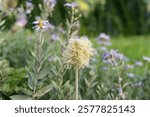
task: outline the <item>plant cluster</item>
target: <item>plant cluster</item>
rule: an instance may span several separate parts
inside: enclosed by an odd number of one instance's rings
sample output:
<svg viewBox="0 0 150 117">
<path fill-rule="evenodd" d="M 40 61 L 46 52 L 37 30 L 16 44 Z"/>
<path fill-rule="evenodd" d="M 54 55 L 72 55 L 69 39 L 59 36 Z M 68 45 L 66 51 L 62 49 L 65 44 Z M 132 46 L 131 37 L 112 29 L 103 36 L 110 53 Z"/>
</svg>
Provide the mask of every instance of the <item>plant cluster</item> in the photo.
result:
<svg viewBox="0 0 150 117">
<path fill-rule="evenodd" d="M 13 29 L 14 32 L 3 32 L 2 28 L 1 28 L 0 49 L 0 99 L 4 100 L 5 99 L 37 100 L 60 99 L 64 100 L 67 99 L 85 100 L 84 99 L 94 100 L 109 99 L 114 100 L 137 99 L 150 99 L 150 92 L 149 88 L 150 84 L 150 57 L 145 56 L 140 60 L 134 62 L 122 53 L 117 50 L 111 49 L 111 44 L 110 36 L 104 33 L 100 33 L 96 38 L 90 38 L 86 35 L 80 36 L 79 32 L 80 26 L 79 18 L 81 17 L 79 8 L 80 8 L 79 4 L 75 2 L 65 4 L 64 6 L 68 12 L 69 17 L 66 21 L 66 28 L 59 26 L 55 26 L 47 20 L 49 15 L 53 15 L 54 8 L 56 4 L 56 0 L 44 0 L 44 5 L 39 7 L 42 9 L 41 17 L 36 17 L 36 21 L 32 23 L 34 34 L 28 30 L 20 30 L 16 32 L 17 26 L 23 27 L 26 22 L 18 17 L 18 21 L 15 25 Z M 25 17 L 32 11 L 34 7 L 29 0 L 27 4 L 28 10 L 20 10 L 19 13 L 23 13 Z M 0 26 L 3 27 L 5 21 L 0 19 Z M 10 12 L 14 12 L 15 10 L 4 8 Z M 13 5 L 12 8 L 17 5 Z M 3 18 L 2 14 L 0 18 Z"/>
</svg>

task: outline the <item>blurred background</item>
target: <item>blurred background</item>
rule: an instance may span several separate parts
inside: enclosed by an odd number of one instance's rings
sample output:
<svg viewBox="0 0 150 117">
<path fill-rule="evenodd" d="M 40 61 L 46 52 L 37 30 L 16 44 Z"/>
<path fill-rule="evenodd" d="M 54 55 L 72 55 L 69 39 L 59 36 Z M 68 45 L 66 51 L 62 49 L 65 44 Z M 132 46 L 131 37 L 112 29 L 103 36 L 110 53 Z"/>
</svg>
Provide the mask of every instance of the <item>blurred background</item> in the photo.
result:
<svg viewBox="0 0 150 117">
<path fill-rule="evenodd" d="M 150 45 L 149 33 L 150 35 L 150 0 L 76 0 L 80 7 L 80 12 L 82 16 L 80 19 L 80 26 L 79 35 L 87 35 L 93 41 L 100 33 L 104 33 L 110 36 L 112 44 L 110 48 L 116 49 L 128 56 L 134 60 L 140 59 L 143 55 L 150 56 L 149 48 L 150 49 L 149 43 Z M 67 31 L 66 23 L 66 19 L 70 18 L 66 7 L 64 7 L 64 4 L 73 2 L 75 0 L 0 0 L 1 19 L 0 28 L 5 32 L 9 32 L 9 36 L 4 38 L 14 37 L 15 39 L 19 34 L 20 36 L 19 38 L 28 38 L 27 35 L 32 36 L 33 31 L 32 26 L 33 28 L 32 22 L 40 18 L 45 20 L 49 20 L 50 24 L 51 24 L 51 28 L 56 27 L 61 28 L 61 33 Z M 62 38 L 57 35 L 52 33 L 52 38 Z M 26 43 L 24 42 L 16 41 L 16 43 Z M 2 35 L 6 35 L 5 33 L 1 33 Z M 7 51 L 3 52 L 7 54 Z"/>
<path fill-rule="evenodd" d="M 82 13 L 82 17 L 80 20 L 81 26 L 80 32 L 81 36 L 82 34 L 90 36 L 97 35 L 101 32 L 104 32 L 110 35 L 115 35 L 113 36 L 122 35 L 146 35 L 150 33 L 150 0 L 75 0 L 79 3 L 81 12 Z M 53 24 L 56 26 L 60 25 L 64 25 L 67 17 L 67 12 L 64 6 L 65 2 L 71 2 L 74 0 L 49 0 L 50 1 L 52 2 L 50 3 L 46 3 L 48 0 L 5 0 L 0 0 L 0 9 L 3 10 L 3 18 L 6 20 L 5 25 L 6 25 L 5 30 L 17 30 L 16 28 L 24 27 L 25 28 L 31 30 L 32 28 L 31 22 L 35 20 L 37 16 L 42 16 L 46 18 Z M 47 8 L 49 4 L 51 4 L 51 7 L 52 8 Z M 42 13 L 43 10 L 47 12 L 46 14 Z"/>
</svg>

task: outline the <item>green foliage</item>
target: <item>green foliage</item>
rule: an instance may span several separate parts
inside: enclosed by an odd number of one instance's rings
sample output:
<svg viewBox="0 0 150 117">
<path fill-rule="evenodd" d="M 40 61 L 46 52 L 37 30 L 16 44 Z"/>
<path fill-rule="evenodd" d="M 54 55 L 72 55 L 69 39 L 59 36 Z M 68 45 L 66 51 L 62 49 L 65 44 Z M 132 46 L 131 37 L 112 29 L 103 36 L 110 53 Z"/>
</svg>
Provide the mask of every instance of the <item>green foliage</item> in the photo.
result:
<svg viewBox="0 0 150 117">
<path fill-rule="evenodd" d="M 112 48 L 118 50 L 122 53 L 123 53 L 131 59 L 131 61 L 139 60 L 143 57 L 141 56 L 149 56 L 150 54 L 149 50 L 150 48 L 150 42 L 149 38 L 150 38 L 149 36 L 120 36 L 118 37 L 113 37 L 111 41 L 112 42 L 112 46 L 109 48 Z"/>
<path fill-rule="evenodd" d="M 30 51 L 32 47 L 33 47 L 31 42 L 32 42 L 33 37 L 32 36 L 27 34 L 28 33 L 24 31 L 20 31 L 16 33 L 12 33 L 10 32 L 6 33 L 6 32 L 0 35 L 3 36 L 5 39 L 5 45 L 4 45 L 0 47 L 1 51 L 0 55 L 4 57 L 9 61 L 10 65 L 10 66 L 18 68 L 20 67 L 24 67 L 27 63 L 28 58 L 30 61 Z M 29 36 L 24 36 L 27 35 Z"/>
<path fill-rule="evenodd" d="M 1 61 L 0 62 L 0 67 L 1 65 L 0 72 L 1 73 L 0 80 L 0 92 L 2 92 L 3 96 L 5 93 L 5 98 L 12 94 L 14 94 L 18 93 L 18 89 L 20 88 L 27 87 L 27 80 L 25 78 L 25 73 L 26 75 L 25 69 L 21 68 L 22 69 L 16 69 L 10 68 L 8 62 L 5 60 Z"/>
<path fill-rule="evenodd" d="M 30 89 L 32 92 L 32 98 L 35 99 L 38 97 L 39 98 L 49 91 L 52 88 L 48 87 L 48 88 L 44 86 L 44 81 L 45 81 L 48 74 L 48 72 L 47 71 L 43 69 L 43 66 L 48 55 L 45 54 L 47 53 L 45 53 L 43 48 L 44 42 L 44 37 L 42 36 L 42 32 L 37 32 L 38 34 L 37 38 L 35 42 L 35 47 L 34 51 L 31 52 L 33 58 L 32 69 L 30 72 L 26 66 L 26 68 L 28 75 L 28 85 Z M 44 90 L 45 88 L 45 92 Z"/>
<path fill-rule="evenodd" d="M 105 32 L 109 34 L 116 35 L 124 34 L 122 35 L 148 34 L 149 32 L 149 22 L 148 24 L 149 19 L 148 14 L 147 5 L 144 0 L 105 0 L 105 4 L 100 3 L 102 2 L 97 2 L 94 7 L 94 10 L 89 13 L 88 17 L 83 17 L 81 21 L 83 22 L 81 22 L 83 26 L 81 32 L 84 33 L 88 34 L 89 31 L 95 33 L 93 34 L 97 34 L 100 32 Z M 88 28 L 88 30 L 84 27 L 85 26 L 89 27 Z"/>
<path fill-rule="evenodd" d="M 35 95 L 38 99 L 73 99 L 74 89 L 74 70 L 70 70 L 64 71 L 60 55 L 61 51 L 60 41 L 54 41 L 56 42 L 51 42 L 50 46 L 51 55 L 48 61 L 46 61 L 45 69 L 47 69 L 46 73 L 42 71 L 40 77 L 45 77 L 47 74 L 47 79 L 44 83 L 44 86 L 39 88 L 39 89 Z M 115 71 L 110 66 L 107 72 L 102 70 L 102 68 L 107 66 L 102 62 L 102 52 L 93 58 L 97 61 L 91 60 L 90 67 L 80 71 L 80 77 L 79 94 L 80 99 L 116 99 L 115 95 L 117 94 L 114 86 L 116 75 Z M 9 99 L 9 95 L 11 99 L 32 99 L 32 91 L 28 88 L 26 74 L 27 76 L 25 68 L 18 69 L 10 67 L 8 61 L 1 59 L 0 71 L 3 73 L 3 80 L 1 80 L 0 88 L 1 94 L 3 98 L 1 99 Z M 148 70 L 143 69 L 140 67 L 136 67 L 132 70 L 126 71 L 127 72 L 132 72 L 138 75 L 136 78 L 130 78 L 125 75 L 123 83 L 128 87 L 124 87 L 124 90 L 128 97 L 128 99 L 149 99 L 149 75 Z M 148 44 L 148 38 L 147 36 L 144 42 L 144 37 L 130 37 L 130 40 L 126 41 L 125 39 L 122 39 L 126 37 L 122 37 L 112 40 L 112 48 L 117 49 L 126 54 L 132 59 L 131 64 L 136 60 L 140 60 L 142 58 L 139 56 L 144 56 L 147 49 L 147 47 L 142 45 Z M 130 85 L 133 83 L 137 83 L 141 80 L 145 85 L 141 87 L 134 87 Z M 132 53 L 136 50 L 139 55 L 136 57 Z M 128 42 L 134 49 L 127 48 Z M 94 41 L 96 50 L 100 47 Z M 21 36 L 19 33 L 16 33 L 16 38 Z M 24 38 L 28 38 L 28 35 L 24 34 Z M 25 98 L 22 98 L 18 95 L 26 95 L 28 96 L 22 96 Z M 20 46 L 20 49 L 25 48 L 22 46 Z M 140 55 L 140 47 L 142 51 Z M 144 67 L 146 64 L 148 63 L 144 63 Z M 120 46 L 120 42 L 121 44 L 123 46 Z M 21 59 L 18 61 L 23 61 Z M 146 53 L 149 55 L 149 52 Z M 25 46 L 28 47 L 29 45 Z"/>
</svg>

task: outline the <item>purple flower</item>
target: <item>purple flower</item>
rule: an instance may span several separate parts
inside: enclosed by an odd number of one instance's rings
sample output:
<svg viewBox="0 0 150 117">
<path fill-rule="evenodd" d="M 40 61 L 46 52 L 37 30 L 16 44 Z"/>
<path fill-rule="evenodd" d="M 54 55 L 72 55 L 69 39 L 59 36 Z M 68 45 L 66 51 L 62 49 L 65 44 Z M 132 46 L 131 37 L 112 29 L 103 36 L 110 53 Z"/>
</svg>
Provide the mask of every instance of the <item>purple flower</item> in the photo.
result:
<svg viewBox="0 0 150 117">
<path fill-rule="evenodd" d="M 51 39 L 54 41 L 61 39 L 60 38 L 58 34 L 55 33 L 51 35 Z"/>
<path fill-rule="evenodd" d="M 110 36 L 105 34 L 106 33 L 100 33 L 98 37 L 96 38 L 101 40 L 103 40 L 101 39 L 108 41 L 110 41 Z"/>
<path fill-rule="evenodd" d="M 29 7 L 33 7 L 32 0 L 28 0 L 27 2 L 26 0 L 26 7 L 31 8 Z"/>
<path fill-rule="evenodd" d="M 126 60 L 127 58 L 122 54 L 117 52 L 117 50 L 110 50 L 112 51 L 105 52 L 102 57 L 104 61 L 105 60 L 111 59 L 122 60 Z"/>
<path fill-rule="evenodd" d="M 143 63 L 139 61 L 137 61 L 136 60 L 135 65 L 139 66 L 143 66 Z"/>
<path fill-rule="evenodd" d="M 73 3 L 67 3 L 63 5 L 70 8 L 74 8 L 80 6 L 75 2 L 71 2 Z"/>
<path fill-rule="evenodd" d="M 18 13 L 16 24 L 21 27 L 24 27 L 27 23 L 27 19 L 25 14 L 21 13 L 19 15 Z"/>
<path fill-rule="evenodd" d="M 123 92 L 122 88 L 119 88 L 117 89 L 119 94 L 121 95 Z"/>
<path fill-rule="evenodd" d="M 26 14 L 30 14 L 34 7 L 33 3 L 32 5 L 32 0 L 28 0 L 27 2 L 26 0 Z"/>
<path fill-rule="evenodd" d="M 102 46 L 100 48 L 102 51 L 106 51 L 108 49 L 106 47 Z"/>
<path fill-rule="evenodd" d="M 48 6 L 52 8 L 54 8 L 57 2 L 56 0 L 44 0 L 44 3 Z"/>
<path fill-rule="evenodd" d="M 104 63 L 109 63 L 116 66 L 116 64 L 117 66 L 120 61 L 127 61 L 127 58 L 122 54 L 117 52 L 117 50 L 113 50 L 105 52 L 102 56 L 102 59 Z"/>
<path fill-rule="evenodd" d="M 148 61 L 146 62 L 150 62 L 150 57 L 143 56 L 143 60 Z"/>
<path fill-rule="evenodd" d="M 129 76 L 127 77 L 134 78 L 135 76 L 135 74 L 131 73 L 129 73 L 125 75 Z"/>
<path fill-rule="evenodd" d="M 96 40 L 97 40 L 99 44 L 106 46 L 110 46 L 111 44 L 110 40 L 110 36 L 106 35 L 105 33 L 101 33 L 97 38 L 96 36 Z"/>
</svg>

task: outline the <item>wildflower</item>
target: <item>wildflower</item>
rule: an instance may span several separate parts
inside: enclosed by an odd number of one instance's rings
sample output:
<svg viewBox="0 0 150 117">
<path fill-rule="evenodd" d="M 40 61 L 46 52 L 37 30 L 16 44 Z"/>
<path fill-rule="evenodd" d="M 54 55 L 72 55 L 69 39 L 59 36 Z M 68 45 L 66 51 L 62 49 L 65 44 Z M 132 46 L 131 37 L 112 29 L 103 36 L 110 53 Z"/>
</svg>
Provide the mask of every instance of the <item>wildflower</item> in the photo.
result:
<svg viewBox="0 0 150 117">
<path fill-rule="evenodd" d="M 110 36 L 105 34 L 106 33 L 102 33 L 95 39 L 97 40 L 99 44 L 106 46 L 110 46 L 111 44 L 110 40 Z"/>
<path fill-rule="evenodd" d="M 73 3 L 66 3 L 64 6 L 71 8 L 74 8 L 80 6 L 75 2 L 71 2 Z"/>
<path fill-rule="evenodd" d="M 52 8 L 54 8 L 56 4 L 56 0 L 44 0 L 44 3 L 48 6 Z"/>
<path fill-rule="evenodd" d="M 140 87 L 144 86 L 144 83 L 141 81 L 131 84 L 132 87 Z"/>
<path fill-rule="evenodd" d="M 106 51 L 107 49 L 107 48 L 103 46 L 99 48 L 101 48 L 101 50 Z"/>
<path fill-rule="evenodd" d="M 60 38 L 58 34 L 55 33 L 51 35 L 51 40 L 56 41 L 60 39 L 58 38 Z"/>
<path fill-rule="evenodd" d="M 62 55 L 63 57 L 63 61 L 67 68 L 74 67 L 76 69 L 78 69 L 83 68 L 89 64 L 89 59 L 90 61 L 91 56 L 93 56 L 93 54 L 94 48 L 93 50 L 92 45 L 90 41 L 90 40 L 87 39 L 83 37 L 79 38 L 80 37 L 73 37 L 75 38 L 71 38 L 69 41 L 67 46 Z"/>
<path fill-rule="evenodd" d="M 123 92 L 123 89 L 121 88 L 117 88 L 119 94 L 120 96 Z"/>
<path fill-rule="evenodd" d="M 117 65 L 117 61 L 125 61 L 128 59 L 122 54 L 117 52 L 117 50 L 113 50 L 105 52 L 102 56 L 102 58 L 105 63 L 109 63 Z"/>
<path fill-rule="evenodd" d="M 132 73 L 128 73 L 127 76 L 131 78 L 134 78 L 135 76 L 136 75 Z"/>
<path fill-rule="evenodd" d="M 32 27 L 37 30 L 36 31 L 40 30 L 41 29 L 45 29 L 49 28 L 49 22 L 46 20 L 44 21 L 40 19 L 41 20 L 35 21 L 32 23 L 36 26 Z"/>
<path fill-rule="evenodd" d="M 143 66 L 143 63 L 139 61 L 137 61 L 136 60 L 135 65 L 139 66 Z"/>
<path fill-rule="evenodd" d="M 28 0 L 27 2 L 26 0 L 26 14 L 30 14 L 34 7 L 33 3 L 32 5 L 32 0 Z"/>
<path fill-rule="evenodd" d="M 24 27 L 27 23 L 27 19 L 26 15 L 22 12 L 21 12 L 17 14 L 17 20 L 16 24 L 20 27 Z"/>
<path fill-rule="evenodd" d="M 103 40 L 101 39 L 108 41 L 110 41 L 110 36 L 105 34 L 106 33 L 100 33 L 100 35 L 96 38 L 101 40 Z"/>
<path fill-rule="evenodd" d="M 150 62 L 150 57 L 143 56 L 143 60 L 148 61 L 146 62 Z"/>
<path fill-rule="evenodd" d="M 123 89 L 120 87 L 118 88 L 117 88 L 119 96 L 122 98 L 120 99 L 126 99 L 126 95 L 123 93 Z"/>
</svg>

